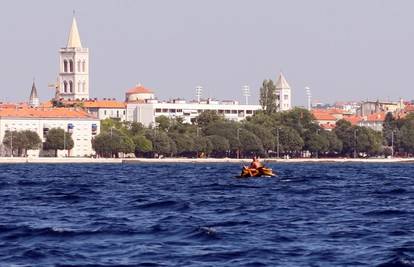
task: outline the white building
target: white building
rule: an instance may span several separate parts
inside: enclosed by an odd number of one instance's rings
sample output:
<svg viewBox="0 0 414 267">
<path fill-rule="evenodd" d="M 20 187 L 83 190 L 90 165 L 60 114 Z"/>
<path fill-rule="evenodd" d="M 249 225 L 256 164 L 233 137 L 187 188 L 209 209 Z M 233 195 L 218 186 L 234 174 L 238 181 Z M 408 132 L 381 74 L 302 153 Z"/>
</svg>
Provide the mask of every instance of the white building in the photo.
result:
<svg viewBox="0 0 414 267">
<path fill-rule="evenodd" d="M 84 111 L 79 109 L 57 108 L 28 108 L 20 107 L 18 108 L 4 108 L 0 109 L 0 140 L 2 141 L 7 130 L 12 131 L 30 130 L 37 132 L 43 142 L 48 131 L 53 128 L 60 128 L 71 133 L 74 143 L 73 149 L 69 151 L 58 151 L 58 157 L 66 156 L 79 157 L 89 156 L 94 154 L 91 141 L 95 135 L 99 134 L 100 128 L 100 121 Z M 46 151 L 36 150 L 29 150 L 28 155 L 32 157 L 37 157 L 43 155 Z M 3 153 L 10 155 L 10 149 L 1 144 Z"/>
<path fill-rule="evenodd" d="M 183 118 L 185 123 L 192 123 L 199 114 L 204 111 L 211 110 L 223 115 L 227 119 L 237 121 L 243 120 L 247 117 L 253 115 L 257 110 L 261 110 L 261 105 L 241 105 L 235 101 L 223 101 L 221 102 L 212 100 L 202 101 L 200 103 L 196 102 L 190 102 L 188 103 L 184 100 L 175 100 L 168 102 L 159 102 L 156 100 L 149 100 L 146 102 L 133 102 L 127 103 L 127 121 L 139 122 L 146 126 L 150 125 L 155 123 L 155 118 L 162 115 L 166 116 L 170 118 L 175 118 L 179 117 Z"/>
<path fill-rule="evenodd" d="M 60 54 L 59 91 L 60 97 L 67 100 L 70 99 L 74 100 L 79 99 L 89 99 L 89 49 L 82 46 L 75 17 L 73 17 L 72 25 L 70 31 L 66 47 L 60 49 Z"/>
<path fill-rule="evenodd" d="M 82 102 L 83 108 L 89 113 L 101 120 L 108 119 L 108 118 L 117 120 L 122 121 L 126 121 L 126 103 L 113 100 L 103 99 L 105 100 L 90 100 Z"/>
<path fill-rule="evenodd" d="M 292 102 L 291 95 L 291 89 L 282 72 L 280 74 L 277 81 L 275 85 L 276 89 L 276 100 L 277 110 L 280 111 L 286 111 L 291 109 L 292 107 L 291 100 Z"/>
</svg>

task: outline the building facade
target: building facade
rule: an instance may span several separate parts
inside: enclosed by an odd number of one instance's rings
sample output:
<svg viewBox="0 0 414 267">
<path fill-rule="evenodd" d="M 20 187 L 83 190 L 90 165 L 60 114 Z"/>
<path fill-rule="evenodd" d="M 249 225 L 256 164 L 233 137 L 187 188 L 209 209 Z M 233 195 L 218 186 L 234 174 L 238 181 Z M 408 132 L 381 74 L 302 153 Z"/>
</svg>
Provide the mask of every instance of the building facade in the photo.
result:
<svg viewBox="0 0 414 267">
<path fill-rule="evenodd" d="M 234 101 L 230 102 L 223 101 L 221 102 L 208 99 L 210 100 L 198 102 L 190 102 L 188 103 L 184 100 L 175 100 L 168 102 L 159 102 L 156 100 L 151 100 L 143 103 L 135 102 L 127 103 L 127 120 L 133 122 L 139 122 L 146 126 L 153 125 L 155 122 L 155 118 L 162 115 L 171 118 L 182 118 L 185 123 L 193 123 L 199 114 L 204 111 L 215 111 L 219 114 L 223 115 L 226 119 L 237 121 L 243 120 L 252 115 L 257 111 L 262 109 L 260 105 L 242 105 Z"/>
<path fill-rule="evenodd" d="M 59 128 L 63 129 L 71 134 L 74 142 L 74 147 L 70 151 L 64 150 L 57 151 L 60 158 L 65 156 L 78 157 L 90 156 L 94 154 L 92 147 L 92 140 L 100 131 L 100 121 L 82 110 L 77 109 L 59 108 L 7 108 L 5 109 L 0 109 L 0 140 L 3 140 L 6 131 L 15 131 L 30 130 L 36 132 L 44 143 L 48 132 L 51 128 Z M 47 151 L 40 150 L 28 150 L 28 156 L 33 157 L 38 157 L 43 155 L 47 155 Z M 1 145 L 2 155 L 10 155 L 11 148 Z"/>
<path fill-rule="evenodd" d="M 89 49 L 82 47 L 81 41 L 75 17 L 73 19 L 66 47 L 60 49 L 59 70 L 59 84 L 58 89 L 60 98 L 67 100 L 76 100 L 89 99 Z"/>
<path fill-rule="evenodd" d="M 103 100 L 91 100 L 82 102 L 83 108 L 90 114 L 96 117 L 101 120 L 108 119 L 112 119 L 120 121 L 126 121 L 126 103 L 113 100 L 109 100 L 105 99 Z"/>
</svg>

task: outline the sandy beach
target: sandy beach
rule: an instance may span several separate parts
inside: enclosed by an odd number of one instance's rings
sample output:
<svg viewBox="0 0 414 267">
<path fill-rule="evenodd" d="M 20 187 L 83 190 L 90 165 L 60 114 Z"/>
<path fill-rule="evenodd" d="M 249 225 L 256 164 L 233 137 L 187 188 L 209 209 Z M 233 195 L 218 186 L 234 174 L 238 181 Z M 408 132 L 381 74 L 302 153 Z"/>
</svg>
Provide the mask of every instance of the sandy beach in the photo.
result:
<svg viewBox="0 0 414 267">
<path fill-rule="evenodd" d="M 205 158 L 201 159 L 183 158 L 164 158 L 160 159 L 156 158 L 109 158 L 58 158 L 44 157 L 34 158 L 12 157 L 14 158 L 6 157 L 0 157 L 0 164 L 21 164 L 26 163 L 49 164 L 83 164 L 81 163 L 90 164 L 129 164 L 152 163 L 156 164 L 159 163 L 194 163 L 198 164 L 209 163 L 224 163 L 247 164 L 252 160 L 248 159 L 218 158 Z M 350 158 L 306 158 L 284 159 L 266 158 L 268 159 L 260 159 L 265 163 L 414 163 L 414 158 L 374 158 L 364 159 L 360 158 L 356 159 Z"/>
</svg>

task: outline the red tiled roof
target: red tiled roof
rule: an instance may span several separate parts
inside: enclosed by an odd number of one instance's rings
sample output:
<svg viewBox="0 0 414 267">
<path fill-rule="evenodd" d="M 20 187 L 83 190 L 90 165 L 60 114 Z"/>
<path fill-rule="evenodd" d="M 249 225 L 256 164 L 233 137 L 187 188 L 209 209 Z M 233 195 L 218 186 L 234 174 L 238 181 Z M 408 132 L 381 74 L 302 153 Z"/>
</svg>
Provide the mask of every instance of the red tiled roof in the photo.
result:
<svg viewBox="0 0 414 267">
<path fill-rule="evenodd" d="M 84 101 L 83 103 L 83 107 L 88 108 L 117 108 L 121 109 L 126 107 L 126 103 L 113 100 L 104 100 L 100 101 L 99 100 L 95 101 Z"/>
<path fill-rule="evenodd" d="M 149 94 L 153 93 L 153 91 L 141 85 L 139 85 L 135 87 L 128 90 L 127 93 L 128 94 Z"/>
<path fill-rule="evenodd" d="M 376 113 L 369 115 L 366 117 L 366 121 L 377 122 L 383 122 L 385 118 L 385 113 Z"/>
<path fill-rule="evenodd" d="M 5 108 L 0 110 L 0 117 L 26 118 L 71 118 L 75 119 L 80 118 L 84 118 L 95 119 L 95 117 L 80 109 L 68 108 Z"/>
<path fill-rule="evenodd" d="M 321 120 L 325 120 L 336 121 L 336 117 L 329 113 L 316 112 L 316 113 L 314 112 L 313 114 L 316 120 L 321 121 Z"/>
<path fill-rule="evenodd" d="M 344 119 L 348 121 L 353 125 L 355 125 L 359 123 L 362 119 L 362 117 L 353 115 L 351 116 L 344 116 L 343 120 Z"/>
</svg>

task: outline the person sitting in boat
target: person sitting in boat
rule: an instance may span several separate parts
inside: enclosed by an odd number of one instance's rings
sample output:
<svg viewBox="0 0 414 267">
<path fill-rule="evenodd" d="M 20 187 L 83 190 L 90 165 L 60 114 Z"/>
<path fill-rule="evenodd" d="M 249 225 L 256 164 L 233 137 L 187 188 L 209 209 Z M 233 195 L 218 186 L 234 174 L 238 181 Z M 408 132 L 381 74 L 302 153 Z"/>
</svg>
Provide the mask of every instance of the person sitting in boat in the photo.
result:
<svg viewBox="0 0 414 267">
<path fill-rule="evenodd" d="M 258 159 L 256 156 L 254 156 L 250 165 L 250 168 L 253 169 L 258 169 L 262 167 L 263 167 L 263 165 Z"/>
</svg>

